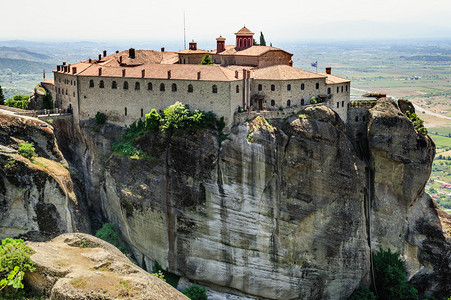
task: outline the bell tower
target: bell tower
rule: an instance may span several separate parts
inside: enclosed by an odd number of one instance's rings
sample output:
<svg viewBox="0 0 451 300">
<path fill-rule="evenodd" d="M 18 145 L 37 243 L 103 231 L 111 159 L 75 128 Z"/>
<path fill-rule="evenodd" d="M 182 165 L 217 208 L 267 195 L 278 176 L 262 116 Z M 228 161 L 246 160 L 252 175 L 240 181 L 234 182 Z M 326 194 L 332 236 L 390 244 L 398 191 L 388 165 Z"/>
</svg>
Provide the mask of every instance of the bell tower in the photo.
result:
<svg viewBox="0 0 451 300">
<path fill-rule="evenodd" d="M 252 32 L 244 26 L 244 27 L 239 30 L 239 31 L 235 33 L 236 37 L 236 47 L 235 45 L 236 50 L 243 50 L 252 46 L 253 44 L 253 37 L 254 33 Z"/>
</svg>

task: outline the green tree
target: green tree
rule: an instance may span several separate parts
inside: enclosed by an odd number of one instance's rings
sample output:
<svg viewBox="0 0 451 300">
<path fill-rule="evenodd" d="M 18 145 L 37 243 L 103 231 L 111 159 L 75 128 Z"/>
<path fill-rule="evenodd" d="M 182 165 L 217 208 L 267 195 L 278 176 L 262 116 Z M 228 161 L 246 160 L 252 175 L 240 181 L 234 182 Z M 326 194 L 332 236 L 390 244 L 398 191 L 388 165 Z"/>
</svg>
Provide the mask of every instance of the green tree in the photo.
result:
<svg viewBox="0 0 451 300">
<path fill-rule="evenodd" d="M 22 280 L 24 276 L 25 272 L 32 272 L 35 270 L 33 261 L 30 258 L 30 254 L 34 254 L 34 250 L 27 246 L 22 239 L 15 239 L 7 238 L 2 241 L 0 248 L 0 289 L 1 293 L 0 298 L 3 299 L 3 296 L 17 294 L 17 290 L 23 288 Z"/>
<path fill-rule="evenodd" d="M 260 32 L 260 46 L 266 46 L 266 42 L 264 36 L 262 32 Z"/>
<path fill-rule="evenodd" d="M 98 125 L 102 125 L 103 124 L 107 121 L 108 117 L 105 113 L 99 112 L 97 112 L 95 116 L 95 120 Z"/>
<path fill-rule="evenodd" d="M 197 285 L 193 285 L 183 290 L 182 293 L 192 300 L 207 300 L 208 298 L 207 299 L 206 289 L 198 286 Z"/>
<path fill-rule="evenodd" d="M 54 107 L 51 94 L 46 92 L 45 96 L 43 98 L 43 103 L 42 108 L 45 109 L 53 109 Z"/>
<path fill-rule="evenodd" d="M 154 109 L 152 109 L 149 114 L 146 114 L 145 117 L 146 117 L 145 122 L 145 128 L 150 131 L 154 132 L 158 130 L 159 129 L 161 117 L 159 113 Z"/>
<path fill-rule="evenodd" d="M 4 105 L 5 101 L 4 95 L 3 92 L 1 85 L 0 88 L 0 105 Z"/>
<path fill-rule="evenodd" d="M 209 55 L 210 54 L 205 54 L 205 55 L 202 60 L 200 64 L 203 65 L 214 65 L 214 62 Z"/>
<path fill-rule="evenodd" d="M 405 263 L 400 258 L 400 252 L 392 252 L 389 248 L 387 252 L 381 249 L 373 255 L 375 274 L 375 281 L 379 299 L 418 299 L 417 290 L 408 284 L 405 269 Z"/>
<path fill-rule="evenodd" d="M 176 103 L 170 106 L 164 110 L 164 123 L 162 127 L 162 131 L 166 131 L 166 130 L 171 128 L 175 129 L 182 128 L 189 124 L 190 116 L 190 111 L 188 106 L 184 105 L 180 102 L 176 102 Z"/>
<path fill-rule="evenodd" d="M 254 37 L 253 40 L 253 44 L 254 46 L 258 46 L 259 45 L 255 39 Z"/>
</svg>

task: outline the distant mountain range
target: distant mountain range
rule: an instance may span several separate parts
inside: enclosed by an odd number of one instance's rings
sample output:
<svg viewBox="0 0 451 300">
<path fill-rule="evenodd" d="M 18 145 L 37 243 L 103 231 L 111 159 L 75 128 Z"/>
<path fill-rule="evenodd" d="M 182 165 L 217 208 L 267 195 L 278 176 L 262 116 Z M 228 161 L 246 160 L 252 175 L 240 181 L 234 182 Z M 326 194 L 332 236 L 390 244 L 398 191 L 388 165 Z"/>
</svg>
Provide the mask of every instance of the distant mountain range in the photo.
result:
<svg viewBox="0 0 451 300">
<path fill-rule="evenodd" d="M 35 60 L 47 60 L 51 58 L 50 56 L 44 54 L 31 51 L 25 48 L 17 47 L 10 47 L 2 46 L 4 47 L 0 47 L 0 58 L 16 59 Z"/>
</svg>

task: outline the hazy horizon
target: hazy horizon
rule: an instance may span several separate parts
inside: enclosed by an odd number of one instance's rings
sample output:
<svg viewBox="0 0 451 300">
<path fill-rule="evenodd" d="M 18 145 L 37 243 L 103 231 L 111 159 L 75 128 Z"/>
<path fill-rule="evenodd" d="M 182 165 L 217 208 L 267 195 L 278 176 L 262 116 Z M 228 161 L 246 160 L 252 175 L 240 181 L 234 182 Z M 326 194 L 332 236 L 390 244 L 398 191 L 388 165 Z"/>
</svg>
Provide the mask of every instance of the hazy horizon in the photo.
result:
<svg viewBox="0 0 451 300">
<path fill-rule="evenodd" d="M 377 2 L 350 0 L 338 2 L 331 0 L 324 0 L 320 3 L 302 2 L 291 0 L 272 5 L 254 1 L 246 2 L 231 0 L 225 4 L 206 5 L 198 1 L 171 1 L 163 3 L 152 1 L 137 0 L 126 4 L 113 0 L 104 5 L 97 5 L 91 1 L 64 2 L 55 0 L 40 2 L 28 0 L 19 0 L 3 3 L 0 21 L 0 28 L 9 28 L 0 32 L 0 41 L 18 40 L 35 41 L 100 41 L 104 42 L 133 41 L 162 41 L 183 43 L 183 17 L 185 13 L 186 40 L 212 41 L 221 34 L 229 45 L 234 43 L 234 33 L 245 25 L 254 32 L 257 41 L 261 30 L 265 35 L 266 41 L 272 42 L 338 40 L 418 39 L 436 39 L 451 38 L 451 1 L 445 0 L 419 1 L 398 0 L 400 1 L 382 0 Z"/>
</svg>

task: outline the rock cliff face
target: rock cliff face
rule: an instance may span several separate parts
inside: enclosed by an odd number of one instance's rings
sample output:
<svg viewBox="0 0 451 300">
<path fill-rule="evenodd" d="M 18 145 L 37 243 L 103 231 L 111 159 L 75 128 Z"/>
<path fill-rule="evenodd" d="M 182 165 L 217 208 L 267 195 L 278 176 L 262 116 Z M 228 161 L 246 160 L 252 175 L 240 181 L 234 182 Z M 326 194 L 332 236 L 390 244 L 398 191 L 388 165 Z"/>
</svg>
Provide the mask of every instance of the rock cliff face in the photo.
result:
<svg viewBox="0 0 451 300">
<path fill-rule="evenodd" d="M 67 164 L 57 146 L 52 127 L 45 123 L 34 118 L 22 117 L 0 112 L 0 239 L 7 237 L 23 237 L 36 240 L 51 238 L 61 233 L 75 230 L 76 197 L 73 191 L 73 185 L 69 172 L 63 165 Z M 17 149 L 23 141 L 33 142 L 36 149 L 36 157 L 30 160 L 19 155 Z"/>
<path fill-rule="evenodd" d="M 321 106 L 304 109 L 300 115 L 269 123 L 261 117 L 235 126 L 221 145 L 215 132 L 206 130 L 175 132 L 171 134 L 151 133 L 141 136 L 136 145 L 151 157 L 138 160 L 110 155 L 112 140 L 117 133 L 113 127 L 104 126 L 97 135 L 87 123 L 81 128 L 71 127 L 64 121 L 58 125 L 59 133 L 65 135 L 71 163 L 79 168 L 78 179 L 86 182 L 83 194 L 92 210 L 105 221 L 113 222 L 118 226 L 140 264 L 150 267 L 156 261 L 176 274 L 219 290 L 269 299 L 345 299 L 360 284 L 370 281 L 370 251 L 390 247 L 408 260 L 408 274 L 421 292 L 442 295 L 450 292 L 449 279 L 450 248 L 442 229 L 442 224 L 432 200 L 423 191 L 429 175 L 435 148 L 431 140 L 416 133 L 411 123 L 390 100 L 382 100 L 370 112 L 371 118 L 368 128 L 368 136 L 359 141 L 351 141 L 346 135 L 343 122 L 332 110 Z"/>
</svg>

